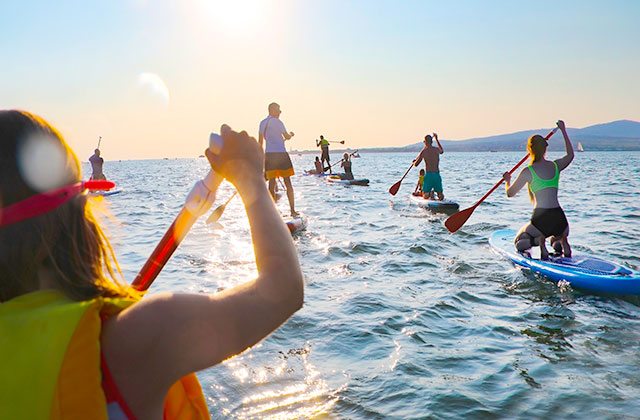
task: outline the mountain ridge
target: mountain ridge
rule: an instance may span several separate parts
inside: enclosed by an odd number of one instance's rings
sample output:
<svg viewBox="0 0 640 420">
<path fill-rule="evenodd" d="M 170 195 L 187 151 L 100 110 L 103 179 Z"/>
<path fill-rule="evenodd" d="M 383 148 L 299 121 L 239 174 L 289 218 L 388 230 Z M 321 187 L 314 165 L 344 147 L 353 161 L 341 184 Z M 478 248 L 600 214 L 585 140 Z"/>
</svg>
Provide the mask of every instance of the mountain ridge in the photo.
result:
<svg viewBox="0 0 640 420">
<path fill-rule="evenodd" d="M 624 119 L 587 126 L 582 128 L 566 128 L 574 147 L 580 142 L 586 151 L 640 151 L 640 122 Z M 478 137 L 461 140 L 441 140 L 444 149 L 451 151 L 466 151 L 470 152 L 491 151 L 517 151 L 526 149 L 527 138 L 534 134 L 547 134 L 552 128 L 540 128 L 490 136 Z M 370 151 L 419 151 L 424 143 L 419 142 L 401 147 L 360 149 Z M 549 150 L 564 150 L 564 144 L 560 137 L 559 141 L 549 141 Z M 554 137 L 561 136 L 559 132 Z"/>
</svg>

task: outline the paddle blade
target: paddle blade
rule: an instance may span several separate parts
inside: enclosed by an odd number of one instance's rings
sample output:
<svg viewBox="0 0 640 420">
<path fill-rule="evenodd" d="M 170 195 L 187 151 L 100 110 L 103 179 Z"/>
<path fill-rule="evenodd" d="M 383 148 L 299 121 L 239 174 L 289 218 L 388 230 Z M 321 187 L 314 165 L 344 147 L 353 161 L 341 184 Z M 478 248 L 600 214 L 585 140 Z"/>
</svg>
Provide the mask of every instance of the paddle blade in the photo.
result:
<svg viewBox="0 0 640 420">
<path fill-rule="evenodd" d="M 458 212 L 452 215 L 445 220 L 445 227 L 450 231 L 448 232 L 454 233 L 462 227 L 466 222 L 473 212 L 477 206 L 471 207 Z"/>
<path fill-rule="evenodd" d="M 225 208 L 225 205 L 221 205 L 213 211 L 211 215 L 209 217 L 206 222 L 207 224 L 211 224 L 217 222 L 220 218 L 224 212 Z"/>
<path fill-rule="evenodd" d="M 397 193 L 401 185 L 401 181 L 398 181 L 390 187 L 389 192 L 391 195 L 395 196 Z"/>
<path fill-rule="evenodd" d="M 221 223 L 217 222 L 212 222 L 214 223 L 210 224 L 210 228 L 217 230 L 221 230 L 225 228 L 224 227 Z"/>
<path fill-rule="evenodd" d="M 344 139 L 343 141 L 340 141 L 340 144 L 345 144 L 345 143 Z"/>
<path fill-rule="evenodd" d="M 103 180 L 87 180 L 89 181 L 84 181 L 83 186 L 84 184 L 84 188 L 91 190 L 109 190 L 115 187 L 115 183 L 113 181 Z"/>
</svg>

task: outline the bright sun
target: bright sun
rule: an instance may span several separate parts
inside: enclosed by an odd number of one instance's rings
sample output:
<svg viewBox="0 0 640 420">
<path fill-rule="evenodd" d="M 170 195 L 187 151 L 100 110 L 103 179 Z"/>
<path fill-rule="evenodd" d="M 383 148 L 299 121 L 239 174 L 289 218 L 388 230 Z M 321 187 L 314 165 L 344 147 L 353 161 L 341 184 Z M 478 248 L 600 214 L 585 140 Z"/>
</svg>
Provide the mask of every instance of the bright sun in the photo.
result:
<svg viewBox="0 0 640 420">
<path fill-rule="evenodd" d="M 261 24 L 261 18 L 264 18 L 265 6 L 269 3 L 264 0 L 197 0 L 200 9 L 210 23 L 225 31 L 253 32 L 256 26 Z"/>
</svg>

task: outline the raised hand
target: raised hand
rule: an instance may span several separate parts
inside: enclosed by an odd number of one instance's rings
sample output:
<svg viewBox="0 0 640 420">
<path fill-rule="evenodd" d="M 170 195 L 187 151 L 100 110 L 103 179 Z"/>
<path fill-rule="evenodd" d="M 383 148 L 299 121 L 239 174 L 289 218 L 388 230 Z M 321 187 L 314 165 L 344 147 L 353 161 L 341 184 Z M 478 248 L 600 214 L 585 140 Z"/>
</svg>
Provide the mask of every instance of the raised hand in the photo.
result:
<svg viewBox="0 0 640 420">
<path fill-rule="evenodd" d="M 208 149 L 204 152 L 213 170 L 221 175 L 232 183 L 237 186 L 247 180 L 253 180 L 263 177 L 264 167 L 264 154 L 254 137 L 249 136 L 245 130 L 239 133 L 232 130 L 229 126 L 223 125 L 221 128 L 221 134 L 223 141 L 223 145 L 219 153 L 217 154 Z"/>
</svg>

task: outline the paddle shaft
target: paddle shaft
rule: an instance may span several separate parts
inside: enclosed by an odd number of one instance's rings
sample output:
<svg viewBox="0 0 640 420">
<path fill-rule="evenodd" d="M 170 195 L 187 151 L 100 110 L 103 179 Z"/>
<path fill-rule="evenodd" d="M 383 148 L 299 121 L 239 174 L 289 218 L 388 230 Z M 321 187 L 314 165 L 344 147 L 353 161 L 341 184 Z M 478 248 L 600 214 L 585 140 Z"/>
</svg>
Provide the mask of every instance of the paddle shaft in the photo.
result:
<svg viewBox="0 0 640 420">
<path fill-rule="evenodd" d="M 500 186 L 504 181 L 502 177 L 481 199 L 472 206 L 474 208 L 480 204 Z M 527 159 L 530 159 L 528 154 L 522 158 L 509 172 L 510 175 L 514 173 Z M 545 140 L 547 140 L 558 130 L 557 126 L 546 135 Z"/>
<path fill-rule="evenodd" d="M 187 197 L 184 205 L 134 280 L 131 286 L 140 291 L 147 290 L 151 285 L 189 231 L 199 216 L 209 209 L 215 197 L 216 192 L 223 178 L 211 170 L 203 180 L 197 182 Z M 222 140 L 219 136 L 212 134 L 210 138 L 210 151 L 219 150 L 222 146 Z"/>
<path fill-rule="evenodd" d="M 97 148 L 98 150 L 100 148 L 101 138 L 101 136 L 99 136 L 99 140 Z"/>
<path fill-rule="evenodd" d="M 136 290 L 143 291 L 147 290 L 158 275 L 186 235 L 186 234 L 198 218 L 183 208 L 175 219 L 158 244 L 151 255 L 146 262 L 133 282 L 132 285 Z"/>
<path fill-rule="evenodd" d="M 411 170 L 414 166 L 414 164 L 413 162 L 410 166 L 398 182 L 399 183 L 401 183 Z"/>
<path fill-rule="evenodd" d="M 340 163 L 344 161 L 344 158 L 339 161 L 331 165 L 325 169 L 325 171 Z M 349 154 L 349 156 L 351 156 L 358 152 L 358 150 L 355 151 Z"/>
</svg>

